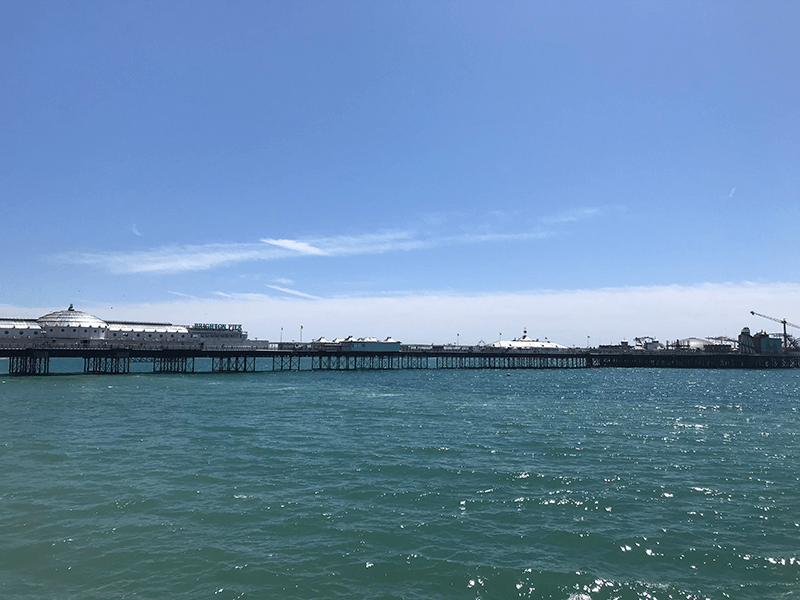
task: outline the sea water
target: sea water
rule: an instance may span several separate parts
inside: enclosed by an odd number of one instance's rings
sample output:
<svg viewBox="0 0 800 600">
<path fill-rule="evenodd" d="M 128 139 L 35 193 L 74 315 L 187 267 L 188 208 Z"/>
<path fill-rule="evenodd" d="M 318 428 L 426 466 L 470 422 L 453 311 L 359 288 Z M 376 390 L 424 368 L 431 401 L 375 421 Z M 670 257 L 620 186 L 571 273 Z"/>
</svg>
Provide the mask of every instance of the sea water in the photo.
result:
<svg viewBox="0 0 800 600">
<path fill-rule="evenodd" d="M 168 375 L 0 377 L 0 597 L 14 599 L 205 598 L 556 598 L 560 599 L 779 598 L 800 596 L 800 371 L 596 369 L 582 370 L 328 372 Z"/>
</svg>

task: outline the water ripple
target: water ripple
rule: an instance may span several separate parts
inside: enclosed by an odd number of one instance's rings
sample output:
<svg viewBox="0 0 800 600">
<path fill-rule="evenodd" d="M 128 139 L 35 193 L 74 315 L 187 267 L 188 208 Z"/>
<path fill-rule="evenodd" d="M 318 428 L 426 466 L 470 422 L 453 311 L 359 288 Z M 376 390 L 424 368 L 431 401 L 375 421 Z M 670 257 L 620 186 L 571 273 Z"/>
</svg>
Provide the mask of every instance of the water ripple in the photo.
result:
<svg viewBox="0 0 800 600">
<path fill-rule="evenodd" d="M 513 378 L 494 372 L 303 373 L 182 376 L 61 377 L 7 381 L 0 404 L 0 571 L 3 598 L 103 598 L 111 597 L 288 598 L 330 597 L 437 598 L 759 598 L 789 595 L 800 589 L 800 527 L 796 508 L 800 503 L 798 375 L 792 372 L 620 370 L 602 372 L 519 371 Z"/>
</svg>

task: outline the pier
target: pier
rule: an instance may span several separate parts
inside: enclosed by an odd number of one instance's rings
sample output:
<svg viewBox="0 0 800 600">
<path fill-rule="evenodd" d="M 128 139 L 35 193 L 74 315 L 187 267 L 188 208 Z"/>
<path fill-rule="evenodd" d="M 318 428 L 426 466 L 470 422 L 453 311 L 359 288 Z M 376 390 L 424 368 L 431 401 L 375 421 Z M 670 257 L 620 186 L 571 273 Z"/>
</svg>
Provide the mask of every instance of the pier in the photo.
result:
<svg viewBox="0 0 800 600">
<path fill-rule="evenodd" d="M 169 373 L 239 373 L 305 371 L 365 371 L 439 369 L 497 369 L 506 370 L 531 369 L 657 368 L 780 369 L 800 367 L 800 353 L 750 354 L 680 350 L 642 350 L 612 351 L 593 349 L 512 349 L 487 346 L 437 346 L 403 345 L 392 351 L 369 351 L 315 344 L 282 344 L 263 342 L 211 345 L 207 343 L 165 344 L 127 344 L 102 341 L 87 343 L 49 341 L 45 343 L 0 344 L 0 357 L 8 358 L 8 374 L 12 376 L 41 376 L 51 374 L 50 361 L 55 358 L 82 358 L 84 374 L 129 374 L 132 364 L 142 363 L 148 366 L 136 372 Z"/>
</svg>

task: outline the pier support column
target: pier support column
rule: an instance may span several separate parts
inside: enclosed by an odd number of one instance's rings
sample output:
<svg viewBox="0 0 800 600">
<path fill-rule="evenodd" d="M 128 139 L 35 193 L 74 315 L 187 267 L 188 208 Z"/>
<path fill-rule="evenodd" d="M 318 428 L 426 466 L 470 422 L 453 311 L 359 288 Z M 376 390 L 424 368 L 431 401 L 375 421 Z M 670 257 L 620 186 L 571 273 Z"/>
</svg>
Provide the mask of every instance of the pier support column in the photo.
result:
<svg viewBox="0 0 800 600">
<path fill-rule="evenodd" d="M 129 357 L 105 356 L 100 356 L 96 357 L 84 357 L 84 374 L 128 374 L 130 371 L 130 361 Z"/>
<path fill-rule="evenodd" d="M 278 356 L 273 356 L 272 371 L 285 371 L 300 370 L 300 356 L 295 356 L 291 354 L 282 354 Z"/>
<path fill-rule="evenodd" d="M 212 358 L 212 372 L 255 372 L 255 357 L 239 356 L 232 356 L 230 357 L 226 357 Z"/>
<path fill-rule="evenodd" d="M 153 360 L 153 373 L 194 373 L 194 357 L 155 357 Z"/>
<path fill-rule="evenodd" d="M 13 356 L 9 358 L 9 375 L 16 376 L 24 376 L 49 375 L 49 355 L 45 352 L 37 352 L 37 353 L 25 356 Z"/>
</svg>

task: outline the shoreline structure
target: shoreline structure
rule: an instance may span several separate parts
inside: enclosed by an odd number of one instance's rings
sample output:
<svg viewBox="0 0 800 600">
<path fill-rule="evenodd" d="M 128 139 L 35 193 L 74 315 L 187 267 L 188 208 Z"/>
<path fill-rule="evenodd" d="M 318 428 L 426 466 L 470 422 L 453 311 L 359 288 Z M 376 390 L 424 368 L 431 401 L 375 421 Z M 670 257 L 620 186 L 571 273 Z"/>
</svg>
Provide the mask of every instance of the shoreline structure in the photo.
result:
<svg viewBox="0 0 800 600">
<path fill-rule="evenodd" d="M 8 359 L 8 375 L 50 375 L 50 358 L 82 358 L 84 374 L 130 374 L 130 363 L 152 363 L 153 373 L 311 371 L 429 369 L 523 369 L 636 367 L 647 368 L 800 368 L 800 355 L 794 339 L 784 335 L 784 339 L 761 332 L 754 335 L 745 327 L 737 338 L 687 339 L 664 345 L 652 338 L 636 338 L 634 346 L 625 341 L 617 345 L 580 348 L 569 348 L 553 342 L 529 338 L 526 330 L 521 338 L 489 344 L 469 345 L 404 344 L 391 338 L 339 338 L 332 340 L 321 338 L 307 342 L 277 342 L 250 340 L 240 324 L 195 323 L 191 326 L 147 322 L 105 321 L 70 307 L 66 310 L 53 312 L 36 319 L 0 318 L 0 357 Z M 197 370 L 196 359 L 211 359 L 211 370 Z"/>
</svg>

